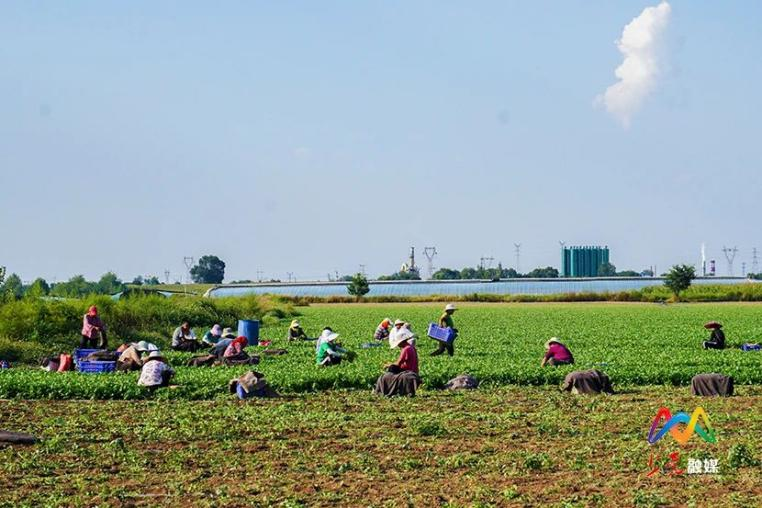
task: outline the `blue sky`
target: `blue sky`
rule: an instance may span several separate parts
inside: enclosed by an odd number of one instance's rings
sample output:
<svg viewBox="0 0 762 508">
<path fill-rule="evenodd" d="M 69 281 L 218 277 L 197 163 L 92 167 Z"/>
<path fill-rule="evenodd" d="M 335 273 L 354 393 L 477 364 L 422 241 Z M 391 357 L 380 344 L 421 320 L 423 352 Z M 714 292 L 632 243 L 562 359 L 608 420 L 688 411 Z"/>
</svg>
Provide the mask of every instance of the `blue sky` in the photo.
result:
<svg viewBox="0 0 762 508">
<path fill-rule="evenodd" d="M 404 261 L 409 245 L 438 247 L 438 266 L 476 265 L 483 255 L 514 265 L 513 243 L 522 243 L 521 269 L 559 264 L 558 243 L 610 245 L 613 262 L 621 269 L 697 262 L 700 243 L 706 242 L 709 256 L 721 260 L 721 245 L 738 245 L 737 273 L 760 239 L 762 71 L 762 3 L 671 1 L 672 13 L 664 35 L 663 74 L 626 129 L 593 100 L 615 82 L 614 71 L 623 60 L 615 44 L 625 25 L 655 1 L 473 2 L 138 2 L 2 2 L 0 17 L 0 263 L 27 280 L 39 275 L 58 281 L 80 273 L 92 278 L 112 269 L 124 278 L 170 270 L 172 280 L 181 277 L 183 256 L 219 255 L 228 265 L 228 279 L 255 278 L 258 269 L 268 277 L 324 278 L 328 272 L 354 273 L 362 262 L 371 274 L 391 273 Z"/>
</svg>

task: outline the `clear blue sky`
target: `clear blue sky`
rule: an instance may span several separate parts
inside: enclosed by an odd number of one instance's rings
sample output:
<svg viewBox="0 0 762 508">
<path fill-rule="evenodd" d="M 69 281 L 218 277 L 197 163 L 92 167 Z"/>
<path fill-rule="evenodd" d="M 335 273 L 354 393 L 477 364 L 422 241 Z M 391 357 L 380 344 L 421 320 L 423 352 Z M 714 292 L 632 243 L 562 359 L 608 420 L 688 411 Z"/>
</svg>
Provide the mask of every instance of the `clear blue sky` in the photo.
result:
<svg viewBox="0 0 762 508">
<path fill-rule="evenodd" d="M 665 34 L 667 70 L 626 129 L 593 100 L 613 84 L 622 57 L 615 44 L 625 25 L 656 1 L 336 2 L 45 2 L 3 1 L 0 13 L 0 263 L 27 280 L 39 275 L 60 281 L 80 272 L 91 279 L 110 269 L 126 279 L 142 273 L 181 277 L 183 255 L 218 254 L 228 265 L 227 279 L 255 278 L 257 269 L 269 277 L 325 278 L 327 272 L 353 273 L 361 262 L 372 275 L 396 271 L 411 246 L 437 245 L 439 266 L 476 265 L 483 254 L 514 265 L 513 242 L 522 243 L 522 269 L 559 264 L 558 242 L 610 245 L 613 262 L 622 270 L 698 261 L 700 242 L 707 242 L 710 257 L 721 259 L 721 244 L 738 245 L 737 273 L 755 246 L 760 248 L 762 69 L 762 3 L 671 1 L 672 14 Z"/>
</svg>

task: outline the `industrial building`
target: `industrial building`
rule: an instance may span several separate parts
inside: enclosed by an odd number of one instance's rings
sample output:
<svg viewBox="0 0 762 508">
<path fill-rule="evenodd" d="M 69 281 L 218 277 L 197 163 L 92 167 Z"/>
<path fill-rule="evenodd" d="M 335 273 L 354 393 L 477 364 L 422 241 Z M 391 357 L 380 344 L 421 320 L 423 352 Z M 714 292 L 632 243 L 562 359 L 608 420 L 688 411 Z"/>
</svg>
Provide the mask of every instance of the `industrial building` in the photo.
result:
<svg viewBox="0 0 762 508">
<path fill-rule="evenodd" d="M 599 275 L 599 269 L 602 264 L 609 263 L 609 251 L 608 247 L 592 246 L 574 246 L 562 248 L 561 273 L 561 277 L 595 277 Z"/>
</svg>

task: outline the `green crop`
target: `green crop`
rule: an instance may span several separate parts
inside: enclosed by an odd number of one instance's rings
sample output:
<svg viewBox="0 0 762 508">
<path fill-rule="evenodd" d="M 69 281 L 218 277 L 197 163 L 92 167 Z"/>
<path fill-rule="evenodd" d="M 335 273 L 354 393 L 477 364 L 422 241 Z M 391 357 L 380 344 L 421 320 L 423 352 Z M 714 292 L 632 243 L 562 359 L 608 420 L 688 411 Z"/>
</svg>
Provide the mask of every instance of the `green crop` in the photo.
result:
<svg viewBox="0 0 762 508">
<path fill-rule="evenodd" d="M 425 336 L 427 325 L 438 317 L 442 305 L 433 304 L 318 305 L 301 309 L 301 321 L 309 335 L 316 336 L 325 325 L 339 332 L 344 346 L 359 353 L 355 362 L 322 369 L 315 365 L 313 342 L 285 343 L 288 320 L 262 328 L 262 338 L 274 341 L 271 347 L 288 348 L 288 354 L 274 357 L 264 356 L 257 370 L 263 372 L 274 387 L 284 393 L 309 392 L 336 389 L 370 389 L 383 369 L 383 365 L 395 360 L 398 352 L 389 349 L 388 344 L 368 349 L 361 348 L 362 343 L 371 343 L 374 329 L 384 317 L 401 318 L 411 322 L 418 339 L 421 374 L 427 389 L 442 387 L 451 378 L 463 373 L 473 374 L 486 386 L 513 384 L 522 385 L 556 385 L 572 370 L 596 368 L 608 373 L 615 385 L 688 385 L 694 375 L 704 372 L 718 372 L 734 376 L 736 384 L 762 384 L 762 352 L 741 352 L 737 346 L 745 342 L 759 342 L 762 334 L 762 304 L 698 304 L 676 305 L 636 304 L 463 304 L 455 316 L 455 323 L 460 332 L 454 357 L 428 357 L 437 344 Z M 245 371 L 245 367 L 190 368 L 181 366 L 190 354 L 169 354 L 170 361 L 176 366 L 176 389 L 160 390 L 153 396 L 136 385 L 137 374 L 54 374 L 35 369 L 18 368 L 0 372 L 0 398 L 98 399 L 136 399 L 149 397 L 198 400 L 228 397 L 227 382 Z M 576 365 L 562 368 L 539 367 L 545 341 L 552 336 L 557 336 L 570 347 L 575 357 Z M 724 322 L 729 348 L 722 351 L 704 351 L 700 344 L 708 335 L 701 325 L 710 319 Z M 251 354 L 261 353 L 262 347 L 249 347 Z"/>
</svg>

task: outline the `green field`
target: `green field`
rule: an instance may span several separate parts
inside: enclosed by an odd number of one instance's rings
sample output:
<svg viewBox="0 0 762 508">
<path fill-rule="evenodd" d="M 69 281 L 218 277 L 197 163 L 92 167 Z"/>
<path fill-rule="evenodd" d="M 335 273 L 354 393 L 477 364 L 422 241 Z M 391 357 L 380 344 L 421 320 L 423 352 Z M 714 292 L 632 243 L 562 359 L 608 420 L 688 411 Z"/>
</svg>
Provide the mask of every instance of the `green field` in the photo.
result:
<svg viewBox="0 0 762 508">
<path fill-rule="evenodd" d="M 762 353 L 740 351 L 737 346 L 744 342 L 759 342 L 762 334 L 762 305 L 749 303 L 672 305 L 596 303 L 578 304 L 463 304 L 454 317 L 461 334 L 457 340 L 455 357 L 427 357 L 436 344 L 425 336 L 418 339 L 424 389 L 436 389 L 454 376 L 466 372 L 478 377 L 486 385 L 556 385 L 572 369 L 598 368 L 609 374 L 615 386 L 650 385 L 687 385 L 696 373 L 719 372 L 734 376 L 737 384 L 762 384 Z M 312 343 L 287 343 L 283 340 L 289 319 L 263 328 L 261 337 L 273 340 L 273 347 L 288 348 L 288 355 L 264 358 L 258 368 L 278 390 L 288 393 L 351 388 L 369 390 L 382 370 L 382 366 L 396 358 L 396 352 L 385 347 L 362 349 L 362 343 L 371 342 L 376 324 L 384 317 L 402 318 L 411 322 L 415 331 L 424 332 L 429 321 L 437 320 L 441 304 L 365 304 L 359 305 L 318 305 L 300 308 L 302 322 L 309 334 L 316 335 L 323 326 L 330 325 L 341 334 L 345 346 L 358 351 L 356 362 L 331 368 L 317 368 L 314 363 L 314 348 Z M 137 374 L 85 375 L 76 373 L 52 374 L 35 369 L 18 368 L 0 372 L 0 398 L 70 398 L 133 399 L 147 397 L 146 393 L 136 385 Z M 242 372 L 243 368 L 191 368 L 179 366 L 176 378 L 177 388 L 158 392 L 158 398 L 209 399 L 227 396 L 226 381 Z M 539 368 L 544 343 L 550 336 L 558 336 L 572 349 L 577 363 L 573 367 Z M 700 342 L 708 335 L 701 325 L 709 319 L 725 322 L 729 348 L 723 351 L 703 351 Z M 169 355 L 172 362 L 180 366 L 189 355 Z M 255 353 L 262 348 L 251 347 L 250 352 Z"/>
</svg>

